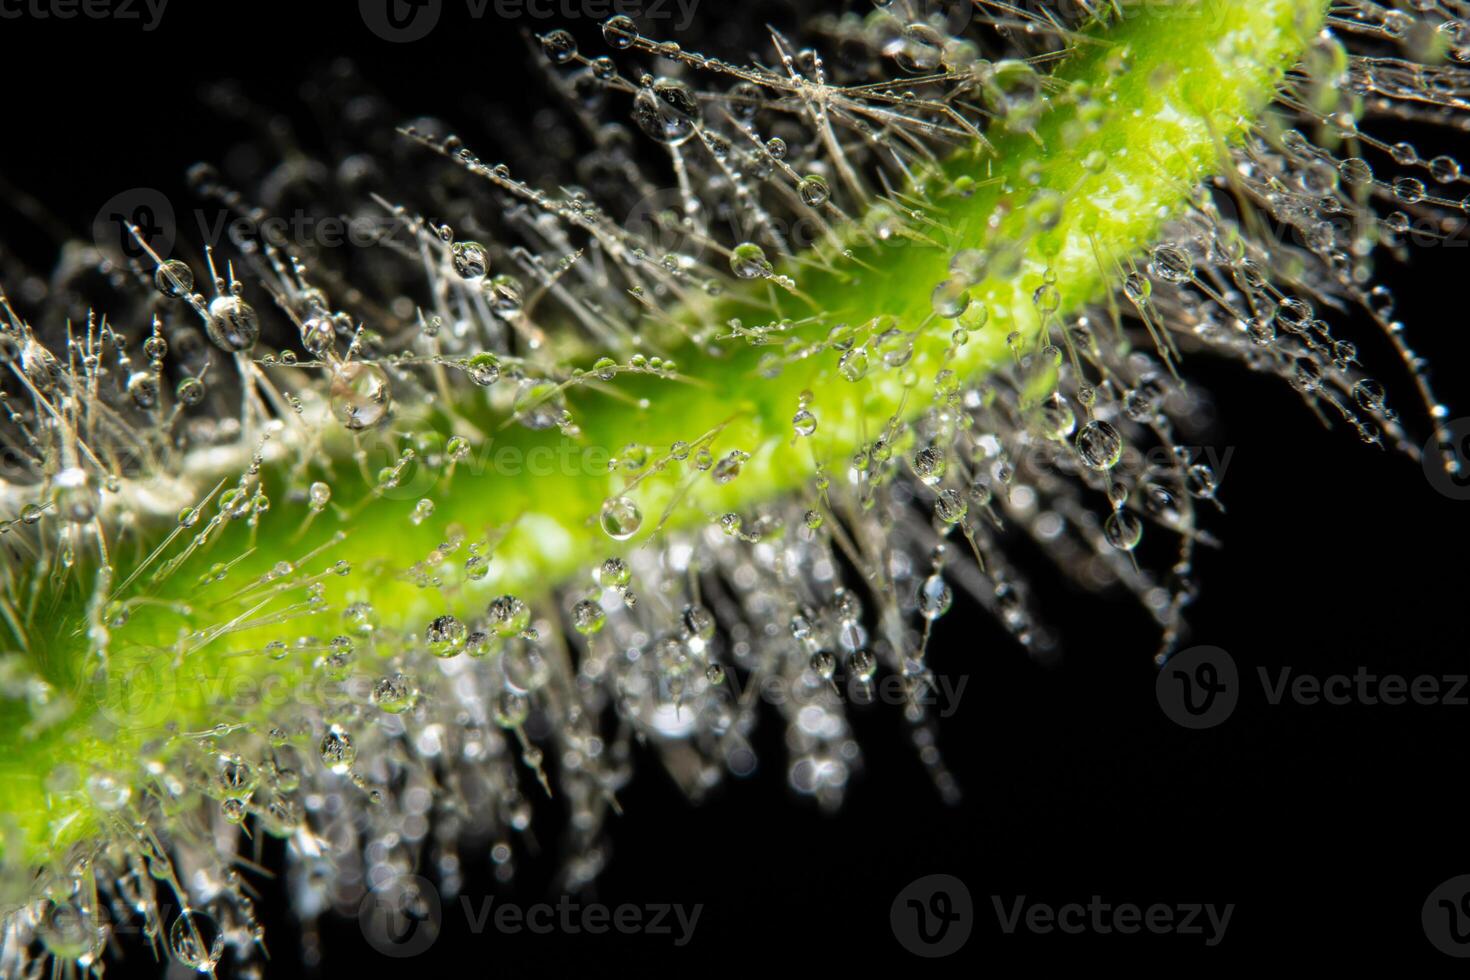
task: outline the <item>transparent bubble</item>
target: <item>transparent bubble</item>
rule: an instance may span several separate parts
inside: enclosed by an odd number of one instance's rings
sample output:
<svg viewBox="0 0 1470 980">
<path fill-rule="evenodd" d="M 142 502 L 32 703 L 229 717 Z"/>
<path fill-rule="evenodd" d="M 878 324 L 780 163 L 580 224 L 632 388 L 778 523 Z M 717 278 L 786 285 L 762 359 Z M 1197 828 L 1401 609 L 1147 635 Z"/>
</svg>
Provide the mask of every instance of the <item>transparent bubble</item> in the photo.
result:
<svg viewBox="0 0 1470 980">
<path fill-rule="evenodd" d="M 606 499 L 602 506 L 600 516 L 600 523 L 604 533 L 614 540 L 621 541 L 629 539 L 638 532 L 642 523 L 642 513 L 632 500 L 623 496 Z"/>
<path fill-rule="evenodd" d="M 484 278 L 490 267 L 489 255 L 482 244 L 472 241 L 461 241 L 454 244 L 451 251 L 453 265 L 457 274 L 463 279 L 477 281 Z"/>
<path fill-rule="evenodd" d="M 202 911 L 185 909 L 169 928 L 169 949 L 174 958 L 183 965 L 200 973 L 212 973 L 224 951 L 224 935 L 217 921 L 210 915 Z"/>
<path fill-rule="evenodd" d="M 385 371 L 376 364 L 360 361 L 341 364 L 333 374 L 330 386 L 332 411 L 340 423 L 349 430 L 361 431 L 372 427 L 385 419 L 391 406 L 391 388 Z"/>
<path fill-rule="evenodd" d="M 798 187 L 798 192 L 801 199 L 808 207 L 819 207 L 827 202 L 831 195 L 830 188 L 826 180 L 819 175 L 809 174 L 800 181 Z"/>
<path fill-rule="evenodd" d="M 159 265 L 154 274 L 154 286 L 163 295 L 173 298 L 182 298 L 192 294 L 195 284 L 194 276 L 191 268 L 183 261 L 176 259 L 169 259 Z"/>
<path fill-rule="evenodd" d="M 218 347 L 229 352 L 247 352 L 254 347 L 259 337 L 260 329 L 259 317 L 254 308 L 242 299 L 232 295 L 218 297 L 209 305 L 206 331 L 211 341 Z"/>
<path fill-rule="evenodd" d="M 468 631 L 464 624 L 453 615 L 443 615 L 433 620 L 429 625 L 426 632 L 426 642 L 429 652 L 436 657 L 445 658 L 454 657 L 463 650 Z"/>
<path fill-rule="evenodd" d="M 746 280 L 771 276 L 773 267 L 766 257 L 764 250 L 758 245 L 748 241 L 737 245 L 731 252 L 730 261 L 730 268 L 737 277 Z"/>
<path fill-rule="evenodd" d="M 952 591 L 941 575 L 934 574 L 925 579 L 918 592 L 917 601 L 919 612 L 924 618 L 932 621 L 941 617 L 951 608 L 953 597 Z"/>
<path fill-rule="evenodd" d="M 633 118 L 642 131 L 660 143 L 672 146 L 682 145 L 695 133 L 700 117 L 700 106 L 692 90 L 684 83 L 671 79 L 663 78 L 655 81 L 651 87 L 640 89 L 634 100 Z"/>
<path fill-rule="evenodd" d="M 574 605 L 572 613 L 572 620 L 574 628 L 583 635 L 589 635 L 600 631 L 605 623 L 605 615 L 600 604 L 592 600 L 581 600 Z"/>
<path fill-rule="evenodd" d="M 1111 469 L 1120 460 L 1122 449 L 1122 437 L 1109 422 L 1098 420 L 1092 420 L 1085 424 L 1079 432 L 1075 442 L 1076 448 L 1085 465 L 1092 469 L 1101 471 Z"/>
<path fill-rule="evenodd" d="M 502 595 L 491 601 L 487 608 L 487 625 L 499 637 L 511 637 L 523 632 L 529 626 L 531 613 L 529 607 L 517 597 L 512 595 Z"/>
</svg>

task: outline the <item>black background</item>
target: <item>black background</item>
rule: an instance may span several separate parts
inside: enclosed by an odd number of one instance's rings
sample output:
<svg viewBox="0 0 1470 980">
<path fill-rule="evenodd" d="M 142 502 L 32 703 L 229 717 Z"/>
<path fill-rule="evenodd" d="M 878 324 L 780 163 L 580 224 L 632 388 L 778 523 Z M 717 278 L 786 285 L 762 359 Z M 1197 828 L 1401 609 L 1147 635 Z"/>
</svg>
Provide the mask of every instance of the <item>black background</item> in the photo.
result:
<svg viewBox="0 0 1470 980">
<path fill-rule="evenodd" d="M 964 599 L 938 626 L 931 659 L 938 672 L 969 678 L 959 712 L 942 722 L 940 746 L 966 793 L 960 806 L 942 806 L 914 754 L 896 709 L 871 708 L 856 716 L 867 764 L 839 815 L 826 816 L 788 791 L 778 727 L 760 732 L 761 770 L 693 808 L 647 758 L 612 831 L 612 863 L 585 901 L 704 904 L 693 942 L 675 949 L 669 936 L 474 935 L 452 901 L 438 942 L 417 960 L 387 960 L 363 943 L 355 918 L 322 921 L 325 975 L 404 970 L 514 977 L 612 969 L 617 972 L 896 966 L 908 970 L 990 969 L 1002 976 L 1057 964 L 1393 965 L 1416 974 L 1447 973 L 1459 965 L 1428 945 L 1419 922 L 1421 904 L 1436 884 L 1470 870 L 1463 812 L 1468 707 L 1267 706 L 1254 669 L 1290 664 L 1299 673 L 1465 674 L 1463 540 L 1470 504 L 1438 493 L 1416 462 L 1362 445 L 1346 427 L 1326 431 L 1286 385 L 1197 357 L 1186 372 L 1217 395 L 1215 446 L 1232 451 L 1220 495 L 1228 510 L 1211 522 L 1226 546 L 1201 558 L 1191 641 L 1225 647 L 1248 679 L 1239 709 L 1223 727 L 1194 734 L 1169 723 L 1154 701 L 1153 628 L 1127 600 L 1083 594 L 1043 572 L 1044 612 L 1060 629 L 1066 657 L 1053 669 L 1036 666 Z M 470 19 L 454 0 L 429 40 L 392 46 L 368 33 L 354 4 L 171 2 L 157 31 L 144 34 L 137 22 L 0 20 L 5 87 L 0 175 L 46 203 L 70 234 L 85 236 L 98 206 L 117 190 L 147 185 L 188 201 L 181 175 L 191 162 L 218 159 L 241 135 L 199 106 L 201 83 L 239 77 L 255 100 L 311 124 L 298 99 L 299 83 L 327 59 L 346 54 L 409 117 L 431 112 L 450 121 L 485 158 L 496 159 L 481 103 L 500 100 L 517 119 L 548 99 L 521 35 L 553 21 Z M 1096 894 L 1113 903 L 1235 903 L 1225 943 L 1207 949 L 1200 937 L 1002 934 L 991 898 L 1084 903 Z M 1418 251 L 1411 271 L 1384 261 L 1412 342 L 1431 359 L 1453 419 L 1470 412 L 1470 393 L 1455 382 L 1467 355 L 1464 316 L 1465 249 L 1444 246 Z M 891 900 L 912 879 L 937 872 L 960 876 L 975 899 L 976 929 L 962 952 L 944 961 L 919 960 L 901 949 L 887 923 Z M 544 834 L 548 852 L 525 862 L 514 886 L 494 886 L 482 855 L 473 855 L 467 893 L 523 903 L 551 899 L 555 833 Z M 302 975 L 299 947 L 281 887 L 262 880 L 274 978 Z M 1388 349 L 1359 328 L 1360 346 L 1421 441 L 1428 427 Z M 40 263 L 57 245 L 11 209 L 0 207 L 0 241 Z M 707 3 L 711 22 L 791 23 L 784 5 Z M 112 976 L 158 976 L 164 968 L 134 949 Z M 570 24 L 600 54 L 594 22 Z"/>
</svg>

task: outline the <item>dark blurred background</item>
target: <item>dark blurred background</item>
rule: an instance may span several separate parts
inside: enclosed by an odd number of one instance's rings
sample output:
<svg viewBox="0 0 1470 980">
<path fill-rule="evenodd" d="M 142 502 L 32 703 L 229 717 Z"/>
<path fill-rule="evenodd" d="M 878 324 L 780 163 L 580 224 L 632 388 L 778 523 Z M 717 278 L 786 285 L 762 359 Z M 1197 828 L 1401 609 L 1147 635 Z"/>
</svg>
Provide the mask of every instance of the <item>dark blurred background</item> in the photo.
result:
<svg viewBox="0 0 1470 980">
<path fill-rule="evenodd" d="M 1297 673 L 1466 674 L 1464 546 L 1470 502 L 1441 493 L 1415 461 L 1362 445 L 1347 426 L 1326 431 L 1285 384 L 1196 357 L 1186 373 L 1217 396 L 1216 448 L 1230 454 L 1212 527 L 1226 546 L 1203 553 L 1189 641 L 1228 649 L 1246 681 L 1239 707 L 1223 726 L 1195 733 L 1170 723 L 1155 700 L 1154 628 L 1127 599 L 1080 593 L 1034 560 L 1044 609 L 1066 651 L 1056 667 L 1038 667 L 963 596 L 930 645 L 934 669 L 967 684 L 958 712 L 939 722 L 941 750 L 965 792 L 959 806 L 944 806 L 919 763 L 898 710 L 876 706 L 855 715 L 867 762 L 840 814 L 826 815 L 788 789 L 779 726 L 760 729 L 761 769 L 694 808 L 647 758 L 611 831 L 611 864 L 583 902 L 704 905 L 691 943 L 679 949 L 671 936 L 473 934 L 457 903 L 447 901 L 440 938 L 416 960 L 389 960 L 365 944 L 356 919 L 326 918 L 321 927 L 322 966 L 306 967 L 280 885 L 260 879 L 272 958 L 267 976 L 346 975 L 352 970 L 550 976 L 593 970 L 648 973 L 872 967 L 1009 974 L 1061 965 L 1393 965 L 1415 974 L 1447 973 L 1458 964 L 1429 945 L 1420 922 L 1421 905 L 1439 883 L 1470 871 L 1463 816 L 1468 706 L 1268 706 L 1255 671 L 1290 664 Z M 197 160 L 220 162 L 247 136 L 240 122 L 210 110 L 205 86 L 230 78 L 255 102 L 289 117 L 307 146 L 321 127 L 303 93 L 339 57 L 410 119 L 428 113 L 445 120 L 488 160 L 551 99 L 526 34 L 566 25 L 594 55 L 603 51 L 595 19 L 469 17 L 462 0 L 447 0 L 439 27 L 421 42 L 390 45 L 367 30 L 355 3 L 171 3 L 152 32 L 139 21 L 0 18 L 6 93 L 0 133 L 0 243 L 35 268 L 46 269 L 60 244 L 50 230 L 85 238 L 98 208 L 117 191 L 146 185 L 188 203 L 184 171 Z M 1452 418 L 1470 414 L 1463 290 L 1469 235 L 1416 253 L 1411 270 L 1383 260 L 1412 343 L 1431 360 Z M 1004 934 L 993 904 L 1029 901 L 1235 904 L 1224 942 L 1208 948 L 1203 936 Z M 914 879 L 939 872 L 961 878 L 973 898 L 975 927 L 963 950 L 942 960 L 912 957 L 890 929 L 890 903 Z M 760 24 L 795 25 L 792 3 L 707 4 L 689 31 L 675 35 L 671 19 L 649 31 L 739 61 L 758 46 Z M 465 891 L 474 901 L 555 902 L 555 813 L 539 857 L 523 857 L 513 885 L 495 884 L 485 855 L 473 855 Z M 1390 350 L 1359 325 L 1354 335 L 1419 442 L 1430 433 Z M 165 968 L 135 949 L 111 976 L 160 976 Z M 47 205 L 44 221 L 17 190 Z M 1453 138 L 1420 134 L 1425 147 Z"/>
</svg>

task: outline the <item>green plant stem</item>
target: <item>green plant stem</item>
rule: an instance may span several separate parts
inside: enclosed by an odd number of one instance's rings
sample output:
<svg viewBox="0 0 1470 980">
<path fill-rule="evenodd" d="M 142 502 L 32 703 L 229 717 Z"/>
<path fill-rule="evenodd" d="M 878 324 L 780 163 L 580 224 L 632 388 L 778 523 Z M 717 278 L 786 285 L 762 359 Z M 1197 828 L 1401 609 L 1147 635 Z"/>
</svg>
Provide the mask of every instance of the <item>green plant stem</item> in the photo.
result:
<svg viewBox="0 0 1470 980">
<path fill-rule="evenodd" d="M 11 638 L 41 676 L 77 702 L 70 717 L 34 733 L 24 704 L 0 703 L 0 827 L 7 827 L 6 859 L 39 866 L 98 831 L 104 819 L 82 784 L 99 770 L 136 784 L 140 759 L 169 751 L 156 737 L 170 723 L 185 733 L 238 722 L 268 727 L 272 706 L 241 707 L 229 693 L 271 677 L 309 672 L 308 659 L 273 660 L 259 653 L 269 640 L 342 633 L 341 610 L 352 601 L 371 601 L 385 630 L 417 632 L 446 611 L 471 619 L 498 593 L 534 598 L 608 557 L 646 544 L 673 500 L 670 528 L 734 511 L 812 487 L 817 459 L 842 477 L 852 455 L 893 420 L 930 408 L 939 371 L 972 380 L 1015 358 L 1007 338 L 1015 332 L 1031 350 L 1046 328 L 1032 299 L 1048 270 L 1056 277 L 1061 317 L 1101 300 L 1189 194 L 1261 115 L 1280 80 L 1324 21 L 1322 0 L 1208 2 L 1142 6 L 1126 20 L 1084 34 L 1047 82 L 1048 106 L 1031 127 L 997 125 L 987 135 L 994 148 L 968 147 L 922 177 L 923 241 L 901 233 L 879 242 L 847 234 L 848 261 L 829 246 L 777 270 L 795 280 L 795 294 L 769 283 L 673 311 L 673 321 L 692 334 L 738 317 L 747 328 L 785 318 L 784 343 L 814 352 L 766 378 L 762 358 L 784 349 L 726 342 L 718 355 L 680 339 L 666 346 L 686 382 L 625 373 L 606 385 L 572 387 L 565 396 L 581 438 L 509 425 L 475 388 L 456 412 L 489 435 L 453 473 L 427 473 L 385 496 L 369 490 L 340 437 L 327 464 L 334 504 L 297 537 L 307 508 L 285 497 L 304 480 L 278 464 L 265 467 L 260 485 L 276 504 L 255 529 L 233 520 L 165 580 L 149 585 L 151 567 L 119 599 L 142 598 L 102 652 L 91 598 L 96 562 L 79 546 L 77 569 L 38 588 L 24 635 Z M 315 552 L 341 531 L 347 534 L 302 570 L 346 560 L 352 573 L 324 578 L 327 611 L 221 635 L 201 646 L 198 633 L 242 614 L 254 601 L 222 601 L 280 563 Z M 661 460 L 672 443 L 711 433 L 715 459 L 736 448 L 751 454 L 738 478 L 722 485 L 676 460 L 626 493 L 644 513 L 643 531 L 625 543 L 610 541 L 596 523 L 603 500 L 623 493 L 630 475 L 595 467 L 633 442 Z M 450 525 L 462 526 L 471 541 L 501 529 L 486 578 L 444 589 L 422 587 L 401 574 L 444 542 Z M 838 349 L 816 349 L 835 325 L 849 324 L 860 342 L 874 317 L 888 316 L 912 341 L 913 355 L 902 368 L 885 369 L 876 349 L 867 376 L 853 383 L 838 374 Z M 953 347 L 954 322 L 933 317 L 930 296 L 958 248 L 988 249 L 995 273 L 971 289 L 969 342 Z M 124 581 L 169 529 L 147 526 L 112 544 L 114 587 Z M 98 709 L 94 679 L 105 658 L 106 698 L 126 683 L 130 718 Z M 810 391 L 818 430 L 803 440 L 791 427 L 802 391 Z M 398 430 L 450 434 L 451 420 L 400 418 Z M 47 788 L 48 773 L 73 764 L 81 781 L 72 789 Z M 199 582 L 212 563 L 240 558 L 225 579 L 204 589 Z M 434 516 L 416 525 L 409 517 L 421 496 L 435 500 Z M 298 588 L 251 615 L 262 616 L 305 598 Z M 164 557 L 177 553 L 214 514 L 214 507 Z M 1061 202 L 1054 226 L 1046 202 Z M 445 565 L 463 565 L 463 547 Z M 982 303 L 989 323 L 974 322 Z"/>
</svg>

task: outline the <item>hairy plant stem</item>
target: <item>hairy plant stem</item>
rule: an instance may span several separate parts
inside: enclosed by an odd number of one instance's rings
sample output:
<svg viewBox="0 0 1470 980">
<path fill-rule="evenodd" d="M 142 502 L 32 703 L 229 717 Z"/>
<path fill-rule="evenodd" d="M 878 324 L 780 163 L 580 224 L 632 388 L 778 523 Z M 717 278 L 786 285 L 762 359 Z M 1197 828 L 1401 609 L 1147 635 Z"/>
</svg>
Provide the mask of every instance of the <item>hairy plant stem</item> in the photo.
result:
<svg viewBox="0 0 1470 980">
<path fill-rule="evenodd" d="M 80 773 L 137 774 L 140 760 L 167 755 L 165 731 L 196 732 L 222 724 L 269 725 L 272 703 L 243 707 L 234 692 L 310 669 L 262 654 L 268 641 L 342 632 L 342 609 L 351 602 L 370 601 L 385 631 L 417 631 L 447 611 L 471 619 L 494 594 L 535 597 L 609 556 L 645 545 L 667 511 L 670 528 L 806 489 L 815 507 L 817 464 L 843 478 L 853 454 L 898 419 L 929 409 L 941 370 L 969 380 L 1015 359 L 1013 334 L 1028 353 L 1060 334 L 1060 318 L 1108 296 L 1132 261 L 1267 107 L 1278 83 L 1324 22 L 1322 0 L 1207 2 L 1145 5 L 1127 19 L 1077 36 L 1076 49 L 1046 80 L 1046 108 L 1034 118 L 997 123 L 984 146 L 966 148 L 918 178 L 906 197 L 922 215 L 885 218 L 882 204 L 863 226 L 774 271 L 795 283 L 791 291 L 772 280 L 672 311 L 662 350 L 677 362 L 681 381 L 634 374 L 566 390 L 566 407 L 582 430 L 579 438 L 507 423 L 506 411 L 474 388 L 463 403 L 394 420 L 400 443 L 432 447 L 473 425 L 471 458 L 434 472 L 419 466 L 389 493 L 372 490 L 353 451 L 366 448 L 370 471 L 387 462 L 388 432 L 354 442 L 337 434 L 313 463 L 335 474 L 293 472 L 290 452 L 261 469 L 260 487 L 277 505 L 257 523 L 225 520 L 190 558 L 156 583 L 152 575 L 210 523 L 219 496 L 159 560 L 121 588 L 170 530 L 146 519 L 109 542 L 111 609 L 95 595 L 102 577 L 92 537 L 78 531 L 76 568 L 30 568 L 29 607 L 13 611 L 27 626 L 9 639 L 75 707 L 69 718 L 30 732 L 23 706 L 0 707 L 0 763 L 5 787 L 0 812 L 6 862 L 43 865 L 120 815 L 97 810 L 85 789 L 48 787 L 48 775 L 68 762 Z M 496 538 L 488 576 L 441 590 L 412 582 L 403 570 L 431 557 L 455 524 L 472 540 Z M 285 560 L 312 574 L 341 559 L 351 574 L 323 578 L 325 611 L 214 635 L 216 626 L 268 616 L 305 599 L 302 588 L 272 596 L 269 585 L 225 602 Z M 934 316 L 931 295 L 960 249 L 983 249 L 990 257 L 990 275 L 969 290 L 971 308 L 956 321 Z M 903 331 L 913 355 L 893 369 L 875 346 L 864 378 L 845 381 L 828 334 L 858 346 L 872 338 L 875 317 Z M 737 478 L 722 484 L 667 454 L 680 439 L 721 457 L 735 449 L 750 453 Z M 597 520 L 604 500 L 625 494 L 642 511 L 642 530 L 621 544 L 605 535 Z M 686 339 L 721 334 L 735 317 L 747 328 L 783 321 L 779 347 Z M 648 446 L 656 469 L 629 490 L 630 475 L 597 466 L 632 442 Z M 285 498 L 313 478 L 332 484 L 333 504 L 301 533 L 306 505 Z M 810 437 L 796 437 L 791 424 L 805 390 L 818 426 Z M 1050 318 L 1039 314 L 1034 292 L 1053 276 L 1061 302 Z M 205 588 L 199 583 L 213 564 L 234 561 L 226 578 Z M 416 524 L 410 518 L 420 497 L 435 501 L 433 516 Z M 808 350 L 773 373 L 767 354 Z M 953 344 L 955 327 L 967 328 L 968 342 Z M 445 565 L 463 565 L 463 547 Z M 126 624 L 108 626 L 124 608 Z"/>
</svg>

